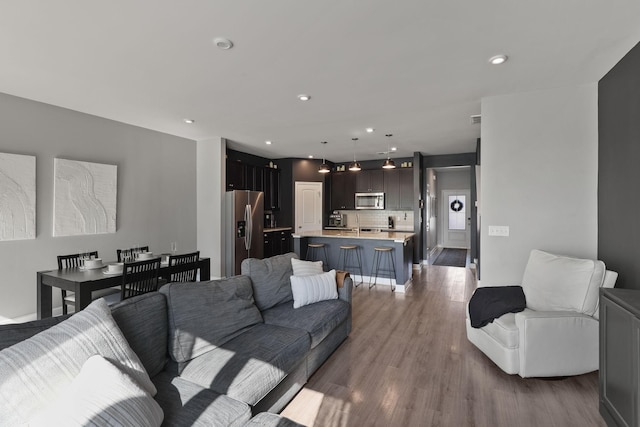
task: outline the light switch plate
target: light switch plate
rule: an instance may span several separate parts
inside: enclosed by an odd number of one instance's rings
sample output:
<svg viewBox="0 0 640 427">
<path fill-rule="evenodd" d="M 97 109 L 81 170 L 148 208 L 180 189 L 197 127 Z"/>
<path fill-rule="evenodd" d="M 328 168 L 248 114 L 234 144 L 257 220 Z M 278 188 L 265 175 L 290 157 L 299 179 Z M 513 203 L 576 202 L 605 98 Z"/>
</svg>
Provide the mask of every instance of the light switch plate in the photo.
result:
<svg viewBox="0 0 640 427">
<path fill-rule="evenodd" d="M 488 226 L 488 235 L 490 236 L 503 237 L 509 237 L 509 226 L 490 226 L 492 225 Z"/>
</svg>

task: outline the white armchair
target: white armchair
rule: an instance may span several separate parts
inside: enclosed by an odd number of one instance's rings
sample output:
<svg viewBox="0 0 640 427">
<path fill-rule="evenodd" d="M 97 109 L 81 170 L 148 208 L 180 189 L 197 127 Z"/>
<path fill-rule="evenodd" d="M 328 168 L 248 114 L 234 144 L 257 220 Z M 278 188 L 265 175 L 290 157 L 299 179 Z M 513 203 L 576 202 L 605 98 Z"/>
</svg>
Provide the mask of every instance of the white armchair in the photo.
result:
<svg viewBox="0 0 640 427">
<path fill-rule="evenodd" d="M 467 310 L 466 328 L 468 339 L 504 371 L 509 374 L 517 374 L 523 377 L 547 377 L 577 375 L 597 370 L 599 366 L 599 337 L 598 304 L 600 287 L 614 287 L 618 274 L 606 269 L 602 261 L 564 257 L 533 249 L 530 255 L 521 284 L 526 298 L 526 308 L 522 312 L 505 314 L 481 328 L 472 328 Z"/>
</svg>

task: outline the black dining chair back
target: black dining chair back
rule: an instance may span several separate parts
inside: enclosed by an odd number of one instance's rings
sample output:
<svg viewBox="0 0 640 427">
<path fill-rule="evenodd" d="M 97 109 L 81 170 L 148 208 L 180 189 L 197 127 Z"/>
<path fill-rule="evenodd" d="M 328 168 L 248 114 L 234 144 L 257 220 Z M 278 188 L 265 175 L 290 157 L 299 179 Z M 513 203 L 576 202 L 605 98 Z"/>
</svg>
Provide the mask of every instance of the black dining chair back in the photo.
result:
<svg viewBox="0 0 640 427">
<path fill-rule="evenodd" d="M 126 249 L 116 249 L 117 255 L 117 262 L 130 262 L 136 260 L 136 255 L 142 252 L 149 252 L 149 245 L 145 246 Z"/>
<path fill-rule="evenodd" d="M 70 268 L 77 268 L 81 266 L 80 254 L 71 254 L 67 255 L 57 255 L 58 270 Z M 61 288 L 62 309 L 63 315 L 68 314 L 68 306 L 71 305 L 75 306 L 75 300 L 68 297 L 67 291 Z M 93 251 L 88 253 L 90 258 L 98 258 L 98 251 Z"/>
<path fill-rule="evenodd" d="M 170 255 L 168 262 L 169 267 L 180 266 L 179 271 L 171 274 L 169 278 L 170 282 L 195 282 L 197 275 L 199 256 L 199 251 L 191 253 L 178 255 Z"/>
<path fill-rule="evenodd" d="M 76 268 L 81 266 L 80 254 L 72 254 L 68 255 L 57 255 L 58 268 L 59 270 L 67 268 Z M 93 251 L 88 253 L 90 258 L 98 258 L 98 251 Z"/>
<path fill-rule="evenodd" d="M 153 258 L 153 259 L 134 262 L 124 262 L 121 291 L 121 300 L 122 300 L 146 293 L 155 291 L 158 289 L 161 258 Z"/>
</svg>

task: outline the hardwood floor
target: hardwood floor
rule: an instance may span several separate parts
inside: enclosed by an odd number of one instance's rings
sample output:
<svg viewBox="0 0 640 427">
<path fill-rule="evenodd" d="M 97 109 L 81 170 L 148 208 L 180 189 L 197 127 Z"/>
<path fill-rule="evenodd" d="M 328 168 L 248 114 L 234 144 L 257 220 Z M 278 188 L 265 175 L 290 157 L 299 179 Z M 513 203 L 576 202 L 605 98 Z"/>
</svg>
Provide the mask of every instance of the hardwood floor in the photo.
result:
<svg viewBox="0 0 640 427">
<path fill-rule="evenodd" d="M 606 426 L 598 412 L 598 372 L 580 376 L 554 380 L 526 379 L 505 374 L 465 338 L 465 305 L 476 286 L 474 271 L 467 268 L 426 266 L 420 273 L 414 272 L 414 283 L 405 294 L 391 293 L 389 287 L 379 286 L 371 290 L 363 285 L 354 290 L 353 315 L 353 329 L 351 335 L 313 376 L 281 414 L 308 426 L 545 426 Z"/>
</svg>

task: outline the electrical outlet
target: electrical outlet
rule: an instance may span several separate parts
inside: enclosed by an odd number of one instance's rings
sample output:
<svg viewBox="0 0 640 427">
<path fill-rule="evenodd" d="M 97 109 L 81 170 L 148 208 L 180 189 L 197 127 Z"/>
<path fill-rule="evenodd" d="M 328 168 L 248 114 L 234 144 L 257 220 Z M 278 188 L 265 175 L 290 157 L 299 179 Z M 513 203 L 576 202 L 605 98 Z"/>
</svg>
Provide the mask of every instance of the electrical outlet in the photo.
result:
<svg viewBox="0 0 640 427">
<path fill-rule="evenodd" d="M 488 236 L 505 237 L 509 237 L 509 226 L 488 226 Z"/>
</svg>

